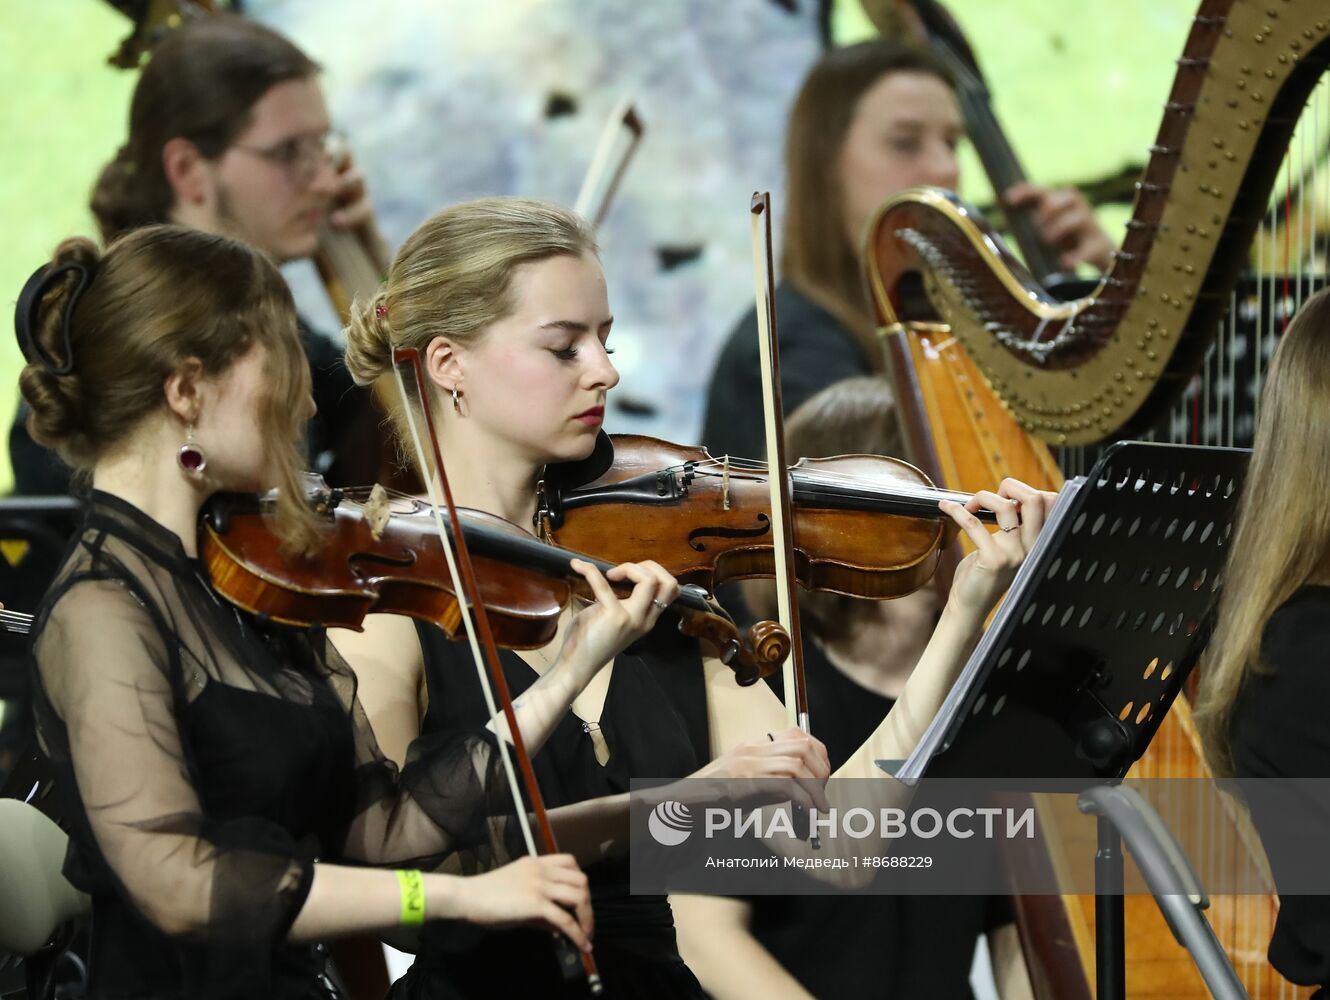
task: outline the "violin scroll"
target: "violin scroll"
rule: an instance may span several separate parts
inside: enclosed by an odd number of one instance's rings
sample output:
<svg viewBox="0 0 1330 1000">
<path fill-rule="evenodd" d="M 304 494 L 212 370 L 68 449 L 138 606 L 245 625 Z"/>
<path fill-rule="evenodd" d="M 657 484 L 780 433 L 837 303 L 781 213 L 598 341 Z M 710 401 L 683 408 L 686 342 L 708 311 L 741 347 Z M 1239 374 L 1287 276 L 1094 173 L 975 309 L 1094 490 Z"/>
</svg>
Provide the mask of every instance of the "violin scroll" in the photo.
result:
<svg viewBox="0 0 1330 1000">
<path fill-rule="evenodd" d="M 717 649 L 720 660 L 734 672 L 736 682 L 741 686 L 748 686 L 776 672 L 790 652 L 791 642 L 788 632 L 775 621 L 761 621 L 753 625 L 741 636 L 732 618 L 701 588 L 685 584 L 685 591 L 696 591 L 705 606 L 698 608 L 694 602 L 676 602 L 675 608 L 679 613 L 679 630 L 681 634 L 710 644 Z"/>
<path fill-rule="evenodd" d="M 790 652 L 791 642 L 790 636 L 778 622 L 768 620 L 757 622 L 748 629 L 747 638 L 753 652 L 753 659 L 764 664 L 770 664 L 770 671 L 774 672 L 783 663 Z"/>
</svg>

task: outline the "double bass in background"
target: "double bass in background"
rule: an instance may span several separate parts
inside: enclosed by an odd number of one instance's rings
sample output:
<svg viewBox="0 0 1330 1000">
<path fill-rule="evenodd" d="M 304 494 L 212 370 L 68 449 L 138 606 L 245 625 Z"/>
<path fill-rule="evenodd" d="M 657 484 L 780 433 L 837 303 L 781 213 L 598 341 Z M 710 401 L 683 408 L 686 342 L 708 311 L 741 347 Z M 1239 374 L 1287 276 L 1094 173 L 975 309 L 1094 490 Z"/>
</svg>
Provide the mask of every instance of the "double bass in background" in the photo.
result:
<svg viewBox="0 0 1330 1000">
<path fill-rule="evenodd" d="M 1292 310 L 1325 278 L 1312 270 L 1324 251 L 1324 234 L 1311 232 L 1314 198 L 1304 197 L 1294 211 L 1293 194 L 1319 191 L 1315 167 L 1324 162 L 1330 23 L 1321 4 L 1290 0 L 1274 5 L 1234 0 L 1205 0 L 1193 22 L 1119 253 L 1094 291 L 1070 302 L 1056 301 L 977 213 L 949 192 L 920 189 L 892 198 L 877 213 L 863 253 L 868 287 L 918 464 L 951 489 L 986 480 L 995 468 L 1042 467 L 1046 487 L 1062 481 L 1048 445 L 1058 446 L 1064 467 L 1077 472 L 1086 460 L 1074 447 L 1108 443 L 1129 434 L 1231 445 L 1258 415 L 1239 407 L 1239 359 L 1259 387 L 1262 361 Z M 1036 987 L 1045 996 L 1087 996 L 1093 968 L 1093 899 L 1064 898 L 1060 912 L 1030 912 L 1022 924 Z M 1207 996 L 1190 960 L 1168 933 L 1150 899 L 1128 898 L 1127 974 L 1130 996 Z M 1297 993 L 1264 960 L 1277 901 L 1272 896 L 1216 898 L 1209 918 L 1252 997 Z M 1208 777 L 1187 703 L 1179 698 L 1133 769 L 1132 777 Z M 1265 865 L 1245 815 L 1236 807 L 1228 819 L 1236 852 L 1195 859 L 1202 875 L 1228 865 L 1261 872 Z M 1254 265 L 1259 293 L 1238 295 L 1239 275 Z M 1273 240 L 1261 232 L 1280 215 L 1293 218 Z M 1284 189 L 1271 207 L 1270 196 L 1282 176 Z"/>
<path fill-rule="evenodd" d="M 400 454 L 386 425 L 400 418 L 394 395 L 374 390 L 372 405 L 361 407 L 338 442 L 329 476 L 335 485 L 354 485 L 375 481 L 402 492 L 419 492 L 424 488 L 405 455 Z M 332 305 L 343 324 L 347 321 L 353 300 L 372 296 L 391 259 L 375 225 L 335 226 L 325 217 L 319 225 L 317 245 L 310 256 Z M 596 225 L 603 219 L 645 131 L 641 119 L 630 100 L 616 105 L 605 127 L 578 196 L 577 210 Z M 210 0 L 107 0 L 132 20 L 132 30 L 108 61 L 117 67 L 134 70 L 145 64 L 154 47 L 179 26 L 223 12 L 223 8 Z M 340 170 L 349 162 L 349 153 L 340 142 L 327 149 Z"/>
<path fill-rule="evenodd" d="M 115 67 L 142 71 L 131 106 L 129 138 L 94 190 L 93 207 L 107 241 L 135 226 L 172 219 L 199 228 L 229 232 L 265 250 L 279 262 L 309 257 L 315 265 L 341 317 L 357 287 L 381 273 L 389 261 L 362 175 L 342 142 L 326 130 L 327 115 L 313 62 L 284 38 L 243 19 L 214 0 L 108 0 L 131 20 L 131 31 L 108 61 Z M 361 483 L 382 473 L 396 484 L 401 478 L 380 428 L 383 406 L 337 377 L 336 345 L 308 329 L 305 333 L 319 409 L 311 432 L 312 461 L 337 484 Z M 174 46 L 164 67 L 150 57 L 182 27 L 195 26 L 221 14 L 233 28 L 193 34 L 187 51 Z M 222 174 L 222 157 L 238 149 L 242 158 Z M 191 154 L 217 166 L 210 171 L 190 159 Z M 172 149 L 183 136 L 189 152 Z M 246 125 L 244 116 L 260 114 Z"/>
</svg>

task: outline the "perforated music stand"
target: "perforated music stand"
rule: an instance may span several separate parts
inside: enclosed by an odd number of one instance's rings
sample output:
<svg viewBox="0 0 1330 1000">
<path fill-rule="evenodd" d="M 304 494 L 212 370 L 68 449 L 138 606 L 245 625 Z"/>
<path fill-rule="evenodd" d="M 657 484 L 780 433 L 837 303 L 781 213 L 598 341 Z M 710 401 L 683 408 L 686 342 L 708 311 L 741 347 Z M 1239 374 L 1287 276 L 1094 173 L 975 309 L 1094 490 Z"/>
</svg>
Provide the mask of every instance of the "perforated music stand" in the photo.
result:
<svg viewBox="0 0 1330 1000">
<path fill-rule="evenodd" d="M 878 763 L 907 782 L 927 777 L 1084 780 L 1086 787 L 1120 780 L 1143 753 L 1208 641 L 1249 451 L 1124 442 L 1110 448 L 1059 507 L 956 686 L 911 758 L 902 764 Z M 1101 814 L 1096 865 L 1098 997 L 1123 997 L 1123 922 L 1122 885 L 1121 840 L 1111 822 Z"/>
</svg>

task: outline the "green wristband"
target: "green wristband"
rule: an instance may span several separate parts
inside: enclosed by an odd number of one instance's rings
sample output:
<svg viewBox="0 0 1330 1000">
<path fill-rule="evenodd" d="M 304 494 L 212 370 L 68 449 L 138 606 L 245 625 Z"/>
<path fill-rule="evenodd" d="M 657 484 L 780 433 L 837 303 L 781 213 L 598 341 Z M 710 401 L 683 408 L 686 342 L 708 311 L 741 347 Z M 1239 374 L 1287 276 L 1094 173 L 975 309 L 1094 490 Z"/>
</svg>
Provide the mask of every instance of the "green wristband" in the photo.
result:
<svg viewBox="0 0 1330 1000">
<path fill-rule="evenodd" d="M 425 922 L 425 895 L 422 873 L 418 870 L 395 870 L 401 893 L 401 904 L 400 925 L 405 926 L 419 926 Z"/>
</svg>

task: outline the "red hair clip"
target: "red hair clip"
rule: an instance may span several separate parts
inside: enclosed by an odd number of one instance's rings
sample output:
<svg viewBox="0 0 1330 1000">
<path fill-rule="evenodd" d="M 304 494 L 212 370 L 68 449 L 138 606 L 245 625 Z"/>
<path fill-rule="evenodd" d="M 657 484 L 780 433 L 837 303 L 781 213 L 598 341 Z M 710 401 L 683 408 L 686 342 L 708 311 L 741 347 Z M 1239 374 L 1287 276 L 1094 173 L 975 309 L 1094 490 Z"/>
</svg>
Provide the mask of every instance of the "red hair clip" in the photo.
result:
<svg viewBox="0 0 1330 1000">
<path fill-rule="evenodd" d="M 387 305 L 381 302 L 376 307 L 375 311 L 377 317 L 382 318 L 386 317 L 387 313 Z"/>
</svg>

